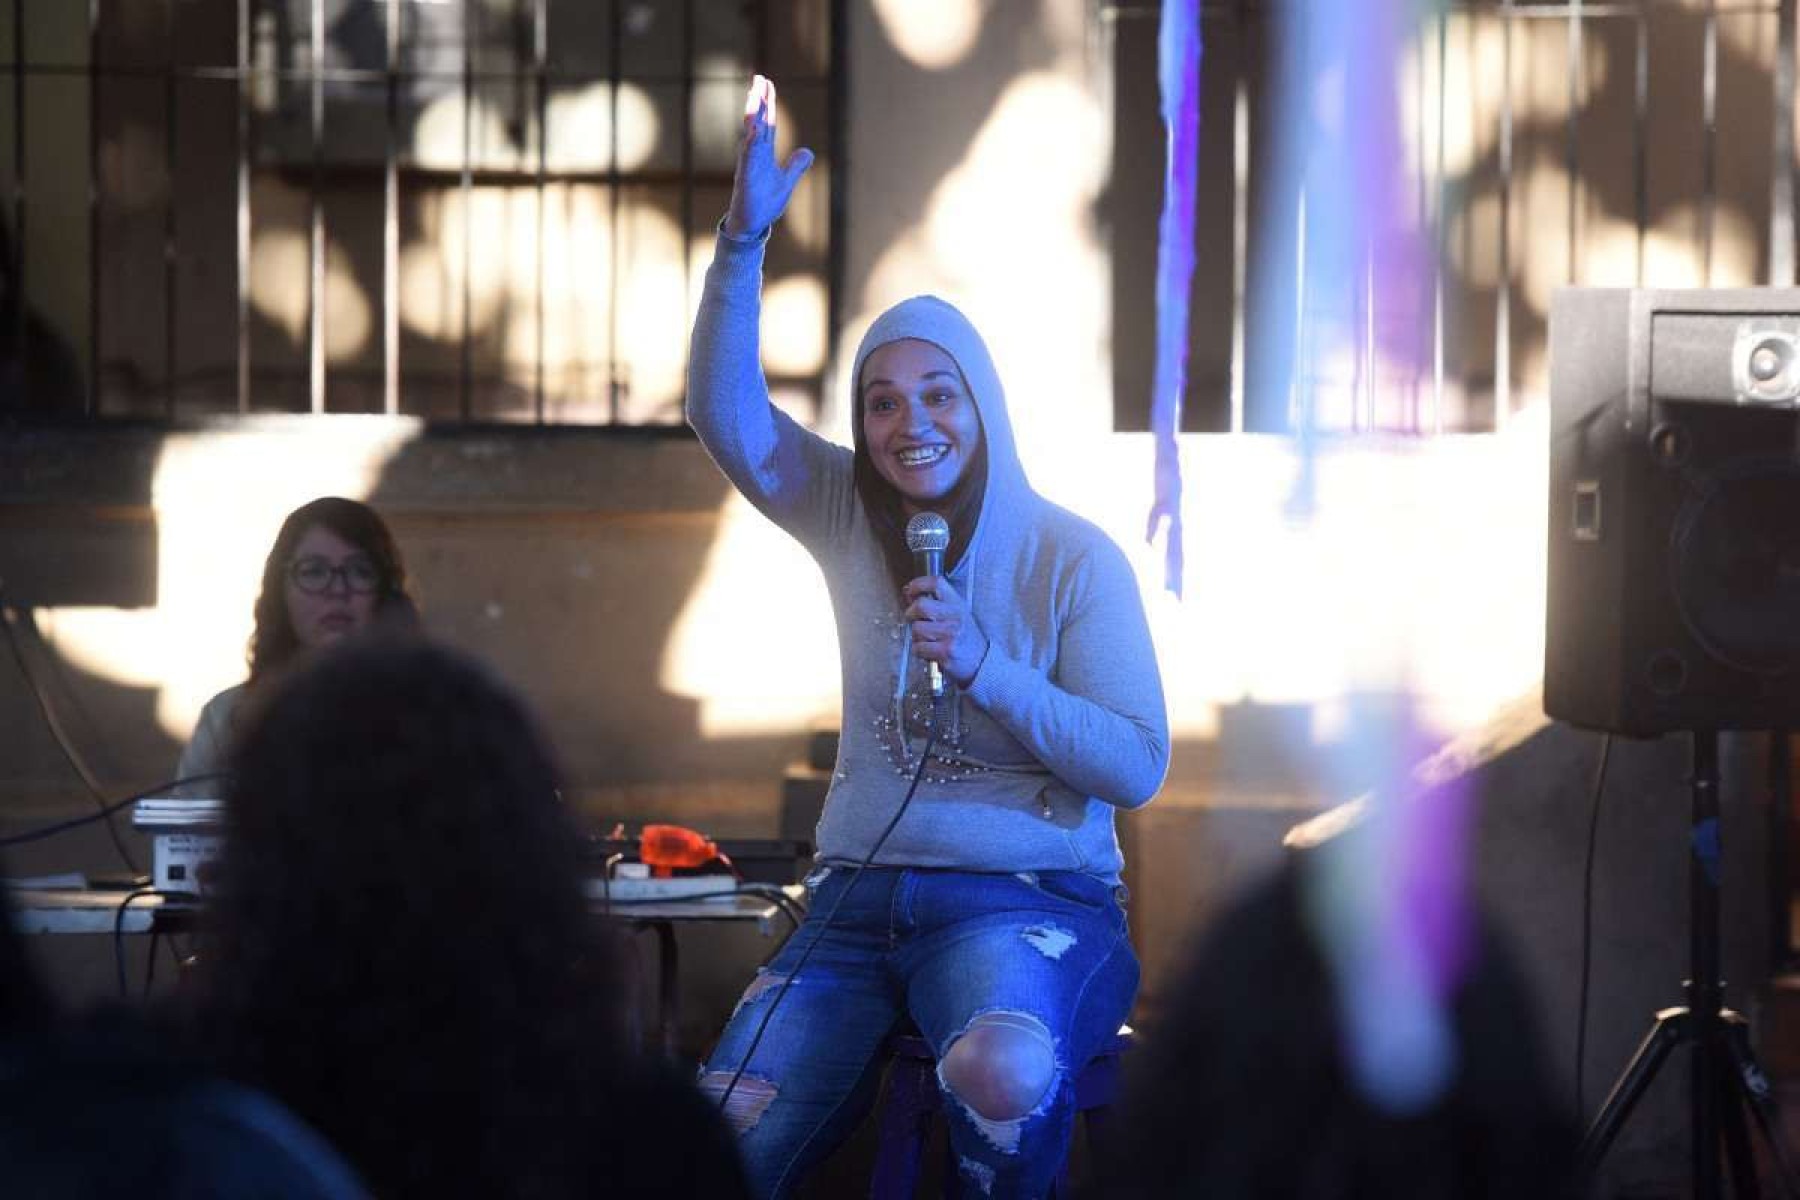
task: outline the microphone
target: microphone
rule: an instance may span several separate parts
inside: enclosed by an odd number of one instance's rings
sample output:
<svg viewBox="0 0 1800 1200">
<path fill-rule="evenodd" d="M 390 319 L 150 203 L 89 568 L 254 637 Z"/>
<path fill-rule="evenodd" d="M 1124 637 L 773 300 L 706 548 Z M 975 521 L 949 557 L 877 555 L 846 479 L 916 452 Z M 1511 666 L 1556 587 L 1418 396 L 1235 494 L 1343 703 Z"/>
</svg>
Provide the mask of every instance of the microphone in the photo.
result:
<svg viewBox="0 0 1800 1200">
<path fill-rule="evenodd" d="M 937 576 L 942 575 L 944 554 L 950 543 L 950 531 L 946 519 L 935 512 L 921 511 L 910 517 L 905 530 L 906 545 L 913 554 L 920 575 Z M 943 695 L 943 681 L 940 666 L 935 662 L 928 662 L 928 673 L 931 693 L 935 698 Z"/>
</svg>

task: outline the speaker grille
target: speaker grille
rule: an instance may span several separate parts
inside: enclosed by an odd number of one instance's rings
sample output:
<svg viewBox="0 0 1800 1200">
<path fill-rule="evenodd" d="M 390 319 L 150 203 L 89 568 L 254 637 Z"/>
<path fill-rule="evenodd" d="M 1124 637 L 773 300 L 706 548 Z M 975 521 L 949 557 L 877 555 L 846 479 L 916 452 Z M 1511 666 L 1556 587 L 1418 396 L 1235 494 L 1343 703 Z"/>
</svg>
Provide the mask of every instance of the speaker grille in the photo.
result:
<svg viewBox="0 0 1800 1200">
<path fill-rule="evenodd" d="M 1710 656 L 1742 672 L 1775 677 L 1800 669 L 1800 466 L 1785 460 L 1741 461 L 1703 478 L 1671 527 L 1669 562 L 1673 592 L 1682 620 L 1693 638 Z"/>
</svg>

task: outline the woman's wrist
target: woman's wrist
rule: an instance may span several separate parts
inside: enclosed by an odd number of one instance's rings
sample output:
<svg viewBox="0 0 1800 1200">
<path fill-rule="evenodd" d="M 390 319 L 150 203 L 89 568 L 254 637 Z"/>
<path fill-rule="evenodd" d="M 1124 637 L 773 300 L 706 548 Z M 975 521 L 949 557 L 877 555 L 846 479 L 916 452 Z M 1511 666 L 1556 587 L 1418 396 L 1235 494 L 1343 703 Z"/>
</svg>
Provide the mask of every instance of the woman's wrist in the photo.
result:
<svg viewBox="0 0 1800 1200">
<path fill-rule="evenodd" d="M 719 224 L 718 233 L 727 240 L 743 245 L 756 245 L 765 242 L 769 236 L 773 226 L 759 230 L 751 230 L 742 227 L 733 220 L 733 216 L 728 212 Z"/>
<path fill-rule="evenodd" d="M 959 689 L 966 690 L 971 686 L 978 675 L 991 647 L 991 642 L 984 638 L 980 652 L 975 658 L 974 664 L 967 672 L 965 676 L 958 678 L 953 675 L 952 679 L 957 685 Z"/>
</svg>

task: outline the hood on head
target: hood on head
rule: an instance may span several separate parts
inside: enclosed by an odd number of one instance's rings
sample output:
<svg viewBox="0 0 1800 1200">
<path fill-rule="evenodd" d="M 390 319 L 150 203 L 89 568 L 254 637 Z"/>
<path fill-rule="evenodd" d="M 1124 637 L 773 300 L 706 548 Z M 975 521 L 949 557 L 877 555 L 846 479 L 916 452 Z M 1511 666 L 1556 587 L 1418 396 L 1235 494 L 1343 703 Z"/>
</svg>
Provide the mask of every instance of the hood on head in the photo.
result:
<svg viewBox="0 0 1800 1200">
<path fill-rule="evenodd" d="M 933 344 L 951 357 L 960 369 L 981 420 L 986 466 L 986 494 L 991 497 L 998 486 L 1003 493 L 1025 484 L 1015 445 L 1003 389 L 988 348 L 975 327 L 959 309 L 935 295 L 919 295 L 903 301 L 884 311 L 870 326 L 857 349 L 851 378 L 852 398 L 850 409 L 853 444 L 860 464 L 868 464 L 868 452 L 863 436 L 861 380 L 866 359 L 877 349 L 892 342 L 913 339 Z M 983 500 L 983 514 L 992 507 L 991 501 Z"/>
</svg>

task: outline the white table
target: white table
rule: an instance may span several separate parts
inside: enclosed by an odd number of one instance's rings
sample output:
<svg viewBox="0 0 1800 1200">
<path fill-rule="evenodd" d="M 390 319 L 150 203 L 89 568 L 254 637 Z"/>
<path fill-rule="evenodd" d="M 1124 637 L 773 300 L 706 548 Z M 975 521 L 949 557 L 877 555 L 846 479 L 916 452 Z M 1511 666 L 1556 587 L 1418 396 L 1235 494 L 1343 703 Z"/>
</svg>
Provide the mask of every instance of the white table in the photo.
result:
<svg viewBox="0 0 1800 1200">
<path fill-rule="evenodd" d="M 26 935 L 138 935 L 196 930 L 204 920 L 204 902 L 161 894 L 81 888 L 28 888 L 8 890 L 16 930 Z M 788 925 L 780 903 L 766 895 L 738 891 L 729 895 L 611 904 L 610 909 L 597 899 L 589 902 L 593 912 L 634 927 L 652 930 L 658 938 L 658 1033 L 664 1048 L 672 1052 L 676 1045 L 679 1005 L 677 923 L 717 921 L 737 922 L 754 921 L 765 936 L 776 933 L 776 924 Z M 796 905 L 805 905 L 805 889 L 796 884 L 781 889 Z"/>
</svg>

